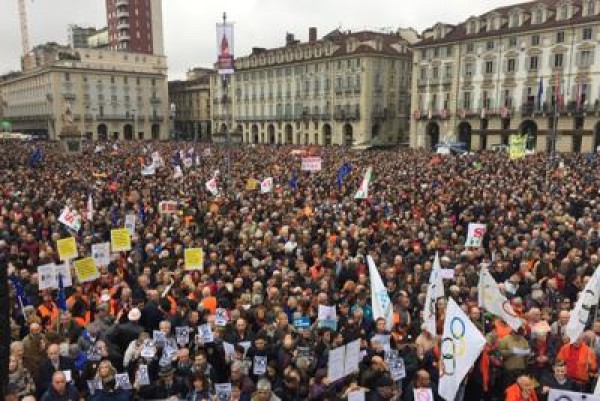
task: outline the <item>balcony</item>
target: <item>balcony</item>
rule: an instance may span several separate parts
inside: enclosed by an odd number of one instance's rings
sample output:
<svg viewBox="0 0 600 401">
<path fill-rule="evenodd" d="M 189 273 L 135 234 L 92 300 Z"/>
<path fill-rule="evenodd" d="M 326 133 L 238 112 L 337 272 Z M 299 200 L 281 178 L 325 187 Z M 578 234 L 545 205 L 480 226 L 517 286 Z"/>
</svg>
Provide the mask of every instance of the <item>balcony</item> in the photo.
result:
<svg viewBox="0 0 600 401">
<path fill-rule="evenodd" d="M 126 9 L 120 9 L 122 10 L 117 10 L 117 11 L 116 15 L 118 19 L 123 18 L 129 18 L 130 15 L 128 10 Z"/>
<path fill-rule="evenodd" d="M 68 101 L 73 101 L 77 98 L 76 97 L 75 93 L 69 92 L 67 93 L 63 93 L 63 98 Z"/>
<path fill-rule="evenodd" d="M 162 122 L 163 120 L 163 116 L 159 115 L 153 115 L 149 117 L 150 122 Z"/>
<path fill-rule="evenodd" d="M 116 6 L 117 8 L 122 7 L 128 7 L 129 5 L 129 0 L 117 0 L 116 2 Z"/>
<path fill-rule="evenodd" d="M 130 25 L 128 20 L 124 20 L 126 21 L 119 21 L 117 25 L 117 28 L 119 31 L 124 30 L 128 30 L 130 27 Z"/>
<path fill-rule="evenodd" d="M 130 34 L 127 32 L 123 32 L 119 34 L 118 39 L 119 42 L 129 42 L 131 39 Z"/>
</svg>

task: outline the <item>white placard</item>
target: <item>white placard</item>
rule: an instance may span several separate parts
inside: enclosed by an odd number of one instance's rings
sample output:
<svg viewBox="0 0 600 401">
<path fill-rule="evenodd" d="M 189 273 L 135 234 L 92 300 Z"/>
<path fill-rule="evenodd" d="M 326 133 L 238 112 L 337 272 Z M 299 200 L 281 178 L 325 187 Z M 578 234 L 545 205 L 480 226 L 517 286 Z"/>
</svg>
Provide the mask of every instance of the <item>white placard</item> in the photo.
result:
<svg viewBox="0 0 600 401">
<path fill-rule="evenodd" d="M 358 371 L 361 358 L 360 349 L 360 339 L 351 342 L 346 345 L 344 365 L 344 377 Z"/>
<path fill-rule="evenodd" d="M 232 388 L 231 383 L 217 383 L 215 385 L 214 384 L 216 396 L 218 401 L 229 401 L 231 397 Z"/>
<path fill-rule="evenodd" d="M 128 214 L 125 216 L 125 220 L 124 227 L 128 229 L 130 233 L 131 236 L 133 236 L 135 232 L 136 222 L 136 218 L 135 214 Z"/>
<path fill-rule="evenodd" d="M 92 257 L 96 266 L 107 266 L 111 263 L 110 254 L 110 242 L 104 242 L 106 243 L 92 244 L 91 249 Z"/>
<path fill-rule="evenodd" d="M 59 289 L 59 283 L 58 276 L 62 274 L 63 288 L 72 287 L 72 278 L 71 271 L 67 263 L 57 265 L 53 263 L 49 264 L 38 266 L 37 272 L 38 274 L 38 285 L 40 291 L 47 289 Z"/>
<path fill-rule="evenodd" d="M 328 377 L 330 382 L 334 382 L 344 377 L 345 348 L 344 346 L 329 350 L 328 367 Z"/>
<path fill-rule="evenodd" d="M 140 364 L 136 373 L 136 380 L 140 386 L 150 385 L 150 381 L 148 369 L 148 365 L 142 364 L 141 365 Z"/>
<path fill-rule="evenodd" d="M 303 171 L 316 172 L 321 171 L 322 167 L 322 161 L 321 157 L 304 157 L 306 158 L 302 158 L 301 170 Z"/>
<path fill-rule="evenodd" d="M 214 335 L 211 328 L 209 324 L 204 324 L 198 327 L 198 332 L 201 338 L 202 343 L 205 344 L 214 342 Z"/>
<path fill-rule="evenodd" d="M 455 271 L 454 269 L 440 269 L 440 275 L 442 279 L 445 279 L 450 280 L 454 279 Z"/>
<path fill-rule="evenodd" d="M 223 342 L 223 346 L 226 357 L 230 359 L 234 357 L 235 355 L 235 348 L 233 344 L 227 342 Z"/>
<path fill-rule="evenodd" d="M 128 374 L 126 373 L 122 373 L 120 374 L 116 374 L 115 377 L 115 389 L 131 390 L 132 388 L 129 378 Z"/>
<path fill-rule="evenodd" d="M 359 389 L 361 390 L 354 391 L 350 393 L 348 393 L 348 401 L 365 401 L 365 390 L 363 389 Z"/>
<path fill-rule="evenodd" d="M 229 319 L 228 318 L 228 314 L 226 309 L 222 308 L 217 308 L 216 310 L 215 325 L 221 327 L 223 327 L 227 325 Z"/>
<path fill-rule="evenodd" d="M 188 344 L 189 342 L 189 336 L 191 332 L 191 328 L 187 326 L 184 326 L 180 327 L 176 327 L 175 330 L 176 334 L 177 344 L 184 346 Z"/>
<path fill-rule="evenodd" d="M 484 236 L 486 232 L 486 225 L 477 223 L 469 223 L 468 230 L 468 236 L 464 247 L 481 247 Z"/>
<path fill-rule="evenodd" d="M 72 374 L 71 370 L 64 370 L 63 372 L 66 378 L 67 383 L 72 382 Z"/>
<path fill-rule="evenodd" d="M 257 376 L 261 376 L 266 374 L 267 362 L 267 356 L 260 356 L 256 355 L 255 357 L 254 355 L 253 366 L 253 374 Z"/>
<path fill-rule="evenodd" d="M 421 388 L 417 389 L 414 389 L 414 400 L 417 401 L 432 401 L 434 400 L 432 390 L 429 388 Z"/>
</svg>

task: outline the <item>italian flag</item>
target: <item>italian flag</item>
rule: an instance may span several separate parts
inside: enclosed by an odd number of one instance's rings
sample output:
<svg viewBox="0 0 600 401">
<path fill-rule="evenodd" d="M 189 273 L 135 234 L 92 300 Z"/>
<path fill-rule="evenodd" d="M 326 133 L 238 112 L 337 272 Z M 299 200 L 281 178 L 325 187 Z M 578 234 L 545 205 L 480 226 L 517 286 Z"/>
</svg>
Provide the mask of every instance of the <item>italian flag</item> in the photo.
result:
<svg viewBox="0 0 600 401">
<path fill-rule="evenodd" d="M 365 199 L 368 197 L 368 193 L 369 185 L 372 179 L 372 167 L 368 167 L 366 171 L 364 176 L 360 187 L 355 196 L 355 199 Z"/>
</svg>

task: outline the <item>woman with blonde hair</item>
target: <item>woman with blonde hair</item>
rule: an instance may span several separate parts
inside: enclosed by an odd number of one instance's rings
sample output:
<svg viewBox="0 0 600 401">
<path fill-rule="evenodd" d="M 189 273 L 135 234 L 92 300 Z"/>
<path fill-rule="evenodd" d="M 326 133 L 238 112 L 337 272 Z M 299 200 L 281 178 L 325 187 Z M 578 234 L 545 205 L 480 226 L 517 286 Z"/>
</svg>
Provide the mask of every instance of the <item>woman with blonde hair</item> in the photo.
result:
<svg viewBox="0 0 600 401">
<path fill-rule="evenodd" d="M 116 388 L 116 370 L 109 360 L 104 360 L 99 363 L 95 379 L 101 387 L 101 389 L 96 389 L 93 394 L 89 399 L 92 401 L 128 401 L 130 398 L 130 391 L 120 388 Z"/>
<path fill-rule="evenodd" d="M 35 395 L 36 391 L 36 387 L 32 377 L 27 369 L 23 367 L 22 360 L 15 355 L 11 354 L 9 358 L 9 386 L 13 386 L 17 392 L 19 399 L 26 396 Z"/>
</svg>

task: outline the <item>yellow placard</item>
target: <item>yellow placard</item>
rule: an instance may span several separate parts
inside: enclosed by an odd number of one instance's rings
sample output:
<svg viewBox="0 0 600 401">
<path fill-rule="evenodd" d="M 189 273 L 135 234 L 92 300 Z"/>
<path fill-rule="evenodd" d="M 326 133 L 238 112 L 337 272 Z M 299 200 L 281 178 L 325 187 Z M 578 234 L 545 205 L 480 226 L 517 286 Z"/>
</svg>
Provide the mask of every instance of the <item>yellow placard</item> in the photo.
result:
<svg viewBox="0 0 600 401">
<path fill-rule="evenodd" d="M 255 178 L 251 178 L 247 180 L 246 186 L 246 190 L 251 191 L 253 191 L 257 189 L 258 185 L 258 180 L 254 179 Z"/>
<path fill-rule="evenodd" d="M 526 153 L 527 137 L 526 135 L 511 135 L 509 145 L 509 159 L 513 160 L 524 158 Z"/>
<path fill-rule="evenodd" d="M 185 270 L 203 270 L 203 250 L 200 248 L 189 248 L 184 250 L 184 254 Z"/>
<path fill-rule="evenodd" d="M 57 247 L 60 261 L 64 261 L 77 258 L 78 257 L 78 253 L 76 241 L 74 237 L 68 237 L 70 238 L 61 239 L 57 241 Z"/>
<path fill-rule="evenodd" d="M 80 259 L 74 262 L 75 270 L 77 276 L 80 283 L 83 283 L 96 280 L 99 276 L 99 272 L 97 266 L 96 266 L 92 257 L 88 257 L 86 258 Z"/>
<path fill-rule="evenodd" d="M 111 244 L 112 252 L 131 251 L 131 239 L 129 230 L 126 228 L 122 228 L 120 229 L 115 229 L 111 230 Z"/>
</svg>

